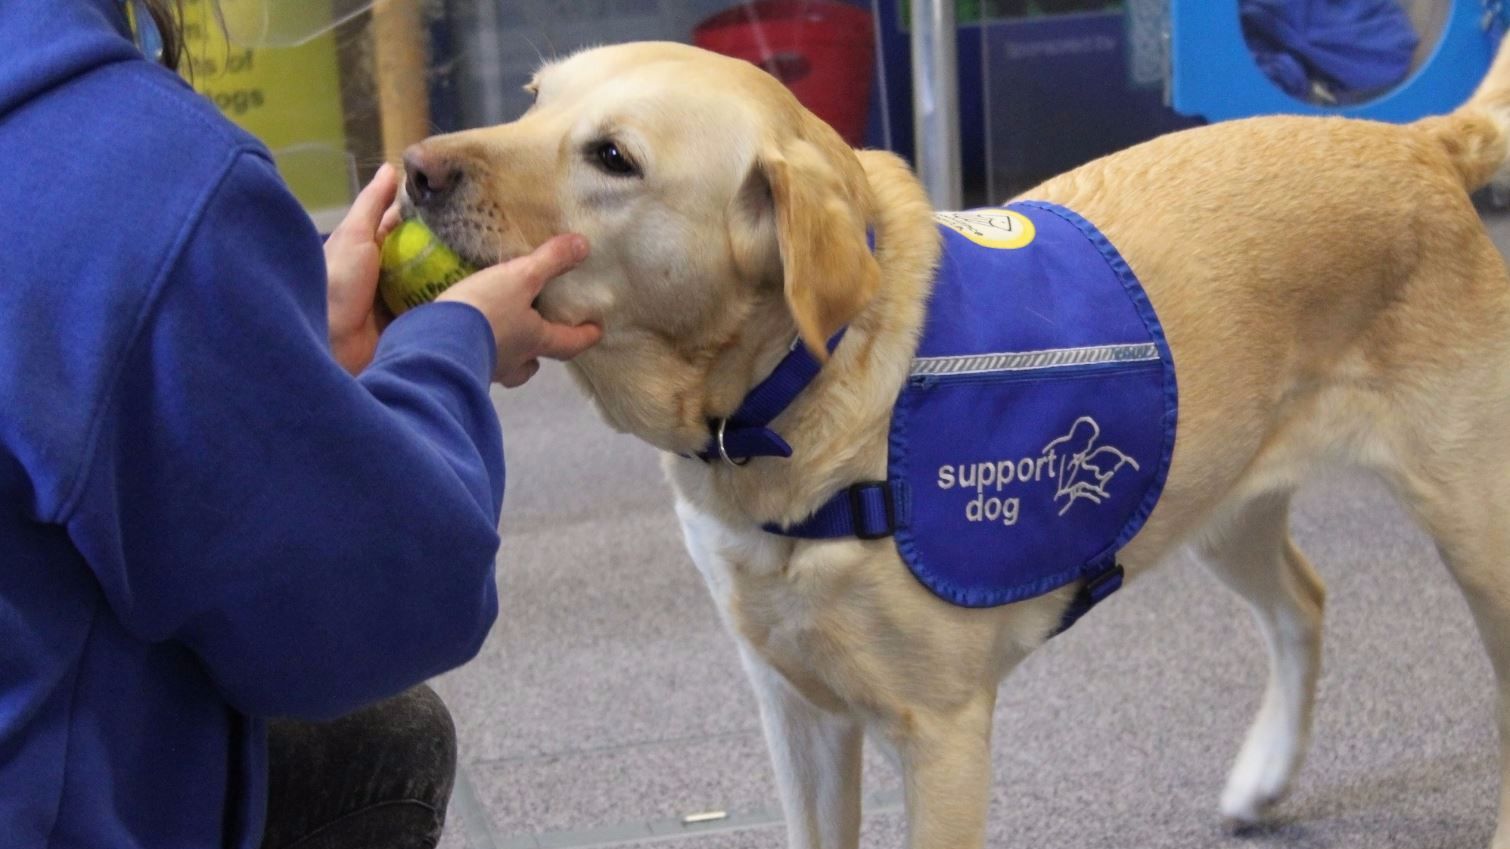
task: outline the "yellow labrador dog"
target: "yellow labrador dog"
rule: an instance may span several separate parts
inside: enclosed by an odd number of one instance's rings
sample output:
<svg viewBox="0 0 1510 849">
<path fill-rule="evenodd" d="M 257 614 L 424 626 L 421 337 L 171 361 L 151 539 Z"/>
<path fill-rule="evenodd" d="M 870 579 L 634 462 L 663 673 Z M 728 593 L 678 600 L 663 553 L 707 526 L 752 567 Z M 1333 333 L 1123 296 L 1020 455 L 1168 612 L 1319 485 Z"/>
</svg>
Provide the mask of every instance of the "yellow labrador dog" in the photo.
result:
<svg viewBox="0 0 1510 849">
<path fill-rule="evenodd" d="M 663 449 L 687 544 L 737 642 L 760 703 L 793 846 L 841 849 L 858 845 L 862 737 L 867 731 L 893 751 L 904 773 L 910 847 L 981 847 L 986 824 L 992 711 L 1000 679 L 1054 631 L 1076 587 L 993 608 L 956 607 L 927 591 L 904 565 L 892 539 L 799 540 L 762 531 L 763 524 L 798 522 L 852 482 L 885 478 L 889 420 L 913 358 L 941 242 L 933 211 L 907 165 L 889 153 L 853 150 L 758 67 L 677 44 L 648 43 L 596 48 L 544 66 L 531 84 L 535 105 L 509 125 L 429 139 L 409 152 L 410 203 L 443 238 L 479 264 L 517 256 L 557 232 L 580 231 L 592 241 L 590 260 L 546 289 L 538 306 L 554 320 L 603 322 L 604 342 L 572 363 L 575 376 L 609 424 Z M 1025 195 L 1073 208 L 1106 234 L 1145 285 L 1179 369 L 1179 431 L 1162 500 L 1119 557 L 1131 578 L 1190 542 L 1222 580 L 1251 605 L 1272 654 L 1267 691 L 1220 802 L 1233 821 L 1254 822 L 1284 793 L 1305 752 L 1319 661 L 1325 588 L 1287 533 L 1287 504 L 1308 471 L 1325 463 L 1354 464 L 1381 472 L 1431 534 L 1468 600 L 1499 679 L 1501 741 L 1510 740 L 1510 277 L 1469 199 L 1506 160 L 1510 117 L 1510 62 L 1502 54 L 1481 89 L 1457 112 L 1401 126 L 1353 120 L 1275 117 L 1226 123 L 1172 134 L 1097 161 L 1041 185 Z M 729 415 L 799 338 L 816 352 L 842 326 L 848 334 L 795 402 L 771 424 L 795 453 L 739 465 L 688 458 L 709 443 L 709 422 Z M 1494 847 L 1510 849 L 1510 795 L 1504 795 Z"/>
</svg>

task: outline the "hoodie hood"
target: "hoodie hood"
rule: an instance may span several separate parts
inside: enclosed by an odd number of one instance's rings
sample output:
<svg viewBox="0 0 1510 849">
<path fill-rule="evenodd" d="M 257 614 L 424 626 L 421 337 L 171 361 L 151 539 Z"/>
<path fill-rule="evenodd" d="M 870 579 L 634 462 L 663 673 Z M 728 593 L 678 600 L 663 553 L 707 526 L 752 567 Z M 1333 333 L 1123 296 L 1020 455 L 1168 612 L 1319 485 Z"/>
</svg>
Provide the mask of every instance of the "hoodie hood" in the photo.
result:
<svg viewBox="0 0 1510 849">
<path fill-rule="evenodd" d="M 117 0 L 46 0 L 46 10 L 39 12 L 39 0 L 0 0 L 0 118 L 51 88 L 102 65 L 129 60 L 145 61 L 131 40 L 125 17 Z"/>
</svg>

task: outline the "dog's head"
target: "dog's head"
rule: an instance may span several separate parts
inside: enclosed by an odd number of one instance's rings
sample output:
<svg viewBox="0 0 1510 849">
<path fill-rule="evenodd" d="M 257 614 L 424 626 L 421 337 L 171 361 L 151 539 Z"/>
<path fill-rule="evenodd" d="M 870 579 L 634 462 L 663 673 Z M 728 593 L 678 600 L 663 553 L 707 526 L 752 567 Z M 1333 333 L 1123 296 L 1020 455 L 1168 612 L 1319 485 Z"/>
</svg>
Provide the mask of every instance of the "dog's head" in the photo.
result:
<svg viewBox="0 0 1510 849">
<path fill-rule="evenodd" d="M 538 308 L 554 321 L 603 323 L 604 342 L 575 361 L 575 371 L 610 423 L 672 450 L 687 450 L 706 438 L 705 416 L 729 412 L 739 399 L 707 387 L 709 370 L 756 349 L 754 336 L 789 338 L 792 328 L 821 357 L 826 339 L 859 312 L 879 286 L 880 270 L 866 242 L 874 204 L 864 168 L 835 131 L 802 107 L 778 81 L 752 64 L 675 43 L 638 43 L 589 50 L 542 67 L 529 86 L 536 103 L 516 121 L 501 126 L 431 138 L 409 151 L 407 199 L 441 238 L 475 263 L 485 264 L 519 256 L 558 232 L 583 232 L 593 246 L 589 261 L 544 289 Z"/>
</svg>

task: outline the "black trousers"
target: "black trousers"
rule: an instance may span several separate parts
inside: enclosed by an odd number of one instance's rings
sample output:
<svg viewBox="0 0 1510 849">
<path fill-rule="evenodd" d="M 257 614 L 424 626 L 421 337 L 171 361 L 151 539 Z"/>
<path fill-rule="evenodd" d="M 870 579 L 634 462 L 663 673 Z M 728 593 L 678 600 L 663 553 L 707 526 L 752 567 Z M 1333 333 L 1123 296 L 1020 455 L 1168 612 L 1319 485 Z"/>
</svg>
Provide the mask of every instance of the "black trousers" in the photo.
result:
<svg viewBox="0 0 1510 849">
<path fill-rule="evenodd" d="M 422 686 L 332 722 L 312 723 L 283 720 L 268 724 L 269 766 L 268 807 L 262 849 L 433 849 L 440 838 L 456 769 L 456 735 L 451 716 L 439 697 L 428 687 Z"/>
</svg>

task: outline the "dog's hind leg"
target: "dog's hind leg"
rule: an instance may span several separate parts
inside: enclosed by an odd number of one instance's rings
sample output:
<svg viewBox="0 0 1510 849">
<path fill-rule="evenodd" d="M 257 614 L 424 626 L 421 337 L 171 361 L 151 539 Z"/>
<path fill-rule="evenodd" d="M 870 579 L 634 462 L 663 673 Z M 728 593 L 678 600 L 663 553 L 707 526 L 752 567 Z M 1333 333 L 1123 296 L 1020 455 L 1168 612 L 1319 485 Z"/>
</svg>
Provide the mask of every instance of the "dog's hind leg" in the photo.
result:
<svg viewBox="0 0 1510 849">
<path fill-rule="evenodd" d="M 1235 826 L 1257 822 L 1268 807 L 1282 797 L 1303 759 L 1308 742 L 1315 688 L 1320 666 L 1324 586 L 1288 534 L 1289 493 L 1269 493 L 1244 505 L 1240 512 L 1203 533 L 1197 549 L 1211 571 L 1248 604 L 1268 646 L 1270 670 L 1263 701 L 1230 774 L 1220 802 L 1222 814 Z"/>
<path fill-rule="evenodd" d="M 863 726 L 853 717 L 813 704 L 752 651 L 745 648 L 741 653 L 748 676 L 755 689 L 785 817 L 790 849 L 854 849 L 858 848 L 861 813 Z"/>
<path fill-rule="evenodd" d="M 1509 522 L 1501 518 L 1494 529 L 1484 528 L 1479 545 L 1466 548 L 1458 544 L 1448 546 L 1439 541 L 1444 557 L 1464 592 L 1496 674 L 1498 703 L 1497 722 L 1499 736 L 1501 785 L 1498 825 L 1492 844 L 1493 849 L 1510 849 L 1510 533 Z"/>
<path fill-rule="evenodd" d="M 1497 681 L 1497 724 L 1499 737 L 1501 782 L 1498 824 L 1492 843 L 1493 849 L 1510 849 L 1510 539 L 1505 520 L 1501 519 L 1498 530 L 1491 535 L 1498 549 L 1492 560 L 1478 559 L 1461 551 L 1450 554 L 1443 548 L 1445 557 L 1464 592 L 1494 669 Z"/>
<path fill-rule="evenodd" d="M 1441 555 L 1464 594 L 1496 676 L 1501 785 L 1498 826 L 1492 842 L 1493 849 L 1510 849 L 1510 511 L 1510 448 L 1499 434 L 1502 425 L 1485 425 L 1483 438 L 1476 441 L 1475 450 L 1461 452 L 1469 461 L 1454 468 L 1454 474 L 1444 475 L 1439 466 L 1430 480 L 1418 475 L 1404 491 L 1433 536 Z"/>
</svg>

